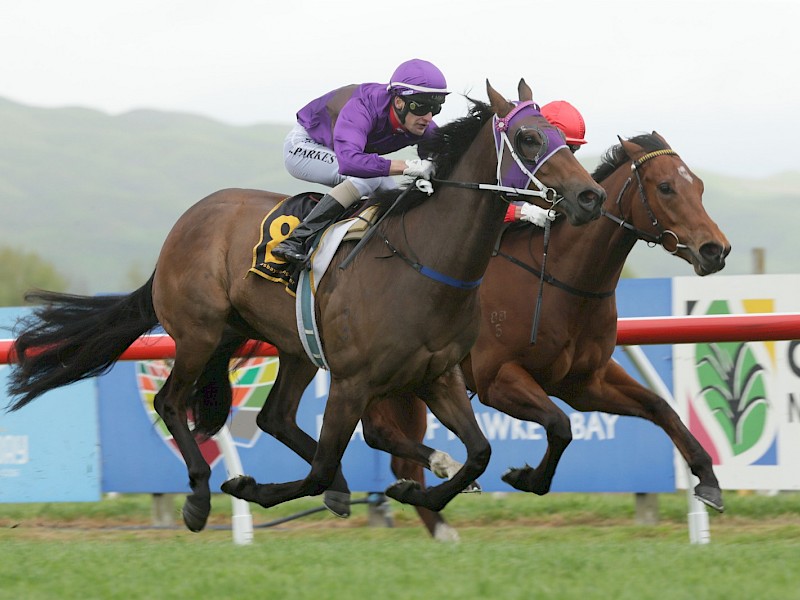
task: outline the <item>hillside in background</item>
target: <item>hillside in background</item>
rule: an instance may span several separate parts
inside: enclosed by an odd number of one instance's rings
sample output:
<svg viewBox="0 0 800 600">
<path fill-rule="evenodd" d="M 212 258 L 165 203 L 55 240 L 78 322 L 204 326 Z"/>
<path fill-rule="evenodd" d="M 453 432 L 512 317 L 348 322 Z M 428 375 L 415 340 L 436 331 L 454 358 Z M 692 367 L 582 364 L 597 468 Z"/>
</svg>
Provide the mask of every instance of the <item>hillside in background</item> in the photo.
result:
<svg viewBox="0 0 800 600">
<path fill-rule="evenodd" d="M 163 240 L 175 221 L 188 207 L 211 192 L 228 187 L 259 188 L 288 194 L 323 188 L 295 180 L 285 172 L 282 159 L 282 141 L 291 124 L 273 124 L 239 127 L 192 115 L 141 110 L 115 116 L 83 108 L 40 109 L 0 99 L 0 123 L 3 131 L 0 146 L 0 245 L 38 253 L 70 281 L 71 292 L 84 293 L 130 291 L 150 274 Z M 763 247 L 766 252 L 766 269 L 773 274 L 799 271 L 795 213 L 800 205 L 800 171 L 758 180 L 732 178 L 696 171 L 705 181 L 704 205 L 732 242 L 733 250 L 724 274 L 752 273 L 752 248 Z M 628 261 L 629 271 L 637 277 L 661 277 L 693 274 L 688 265 L 640 242 Z M 582 157 L 583 164 L 592 171 L 600 157 Z"/>
</svg>

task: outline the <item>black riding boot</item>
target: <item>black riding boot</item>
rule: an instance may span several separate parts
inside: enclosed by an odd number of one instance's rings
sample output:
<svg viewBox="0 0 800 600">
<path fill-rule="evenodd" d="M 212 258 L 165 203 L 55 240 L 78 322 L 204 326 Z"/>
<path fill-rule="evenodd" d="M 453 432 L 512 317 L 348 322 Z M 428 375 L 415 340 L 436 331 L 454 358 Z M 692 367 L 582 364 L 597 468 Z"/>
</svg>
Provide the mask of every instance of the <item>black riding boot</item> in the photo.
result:
<svg viewBox="0 0 800 600">
<path fill-rule="evenodd" d="M 306 245 L 312 236 L 323 229 L 337 218 L 345 209 L 332 195 L 325 194 L 318 203 L 300 224 L 292 231 L 290 235 L 272 250 L 272 254 L 278 258 L 291 263 L 306 264 L 309 257 L 307 253 Z"/>
</svg>

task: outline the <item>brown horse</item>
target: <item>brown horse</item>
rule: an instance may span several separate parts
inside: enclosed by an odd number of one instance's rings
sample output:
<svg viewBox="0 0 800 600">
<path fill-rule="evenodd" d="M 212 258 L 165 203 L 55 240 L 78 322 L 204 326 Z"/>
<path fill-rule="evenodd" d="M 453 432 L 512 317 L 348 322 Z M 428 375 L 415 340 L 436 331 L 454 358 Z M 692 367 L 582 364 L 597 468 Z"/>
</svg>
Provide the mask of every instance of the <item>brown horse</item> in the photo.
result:
<svg viewBox="0 0 800 600">
<path fill-rule="evenodd" d="M 703 183 L 656 132 L 626 140 L 608 150 L 593 176 L 608 192 L 602 218 L 579 230 L 566 223 L 556 223 L 552 229 L 541 309 L 542 318 L 535 345 L 530 344 L 532 317 L 540 280 L 544 238 L 542 230 L 529 225 L 515 224 L 504 233 L 497 255 L 490 262 L 480 291 L 481 319 L 479 338 L 462 365 L 468 387 L 476 392 L 481 402 L 516 418 L 541 424 L 547 432 L 548 447 L 538 467 L 511 468 L 502 479 L 517 489 L 542 495 L 548 492 L 560 458 L 572 438 L 569 419 L 549 397 L 559 397 L 575 409 L 641 417 L 663 428 L 697 477 L 696 497 L 719 512 L 723 510 L 722 495 L 708 454 L 686 428 L 670 404 L 629 376 L 611 357 L 616 343 L 617 312 L 615 292 L 626 258 L 638 239 L 657 245 L 690 263 L 701 277 L 722 270 L 731 245 L 702 206 Z M 372 445 L 395 454 L 391 464 L 396 475 L 423 482 L 422 465 L 445 477 L 459 466 L 449 456 L 410 441 L 422 441 L 426 426 L 425 408 L 419 401 L 407 396 L 373 405 L 363 419 L 365 439 Z M 445 524 L 439 515 L 418 508 L 429 531 L 436 536 Z"/>
<path fill-rule="evenodd" d="M 478 103 L 469 116 L 442 128 L 435 151 L 438 173 L 454 180 L 429 197 L 416 189 L 407 195 L 345 270 L 337 268 L 352 249 L 352 243 L 339 249 L 317 292 L 316 316 L 331 372 L 331 385 L 318 444 L 293 423 L 297 402 L 316 371 L 298 336 L 293 299 L 281 285 L 247 275 L 259 234 L 257 223 L 285 197 L 273 193 L 250 190 L 222 190 L 200 201 L 183 214 L 166 238 L 152 278 L 129 296 L 86 297 L 40 292 L 30 298 L 45 301 L 14 343 L 18 361 L 9 386 L 17 410 L 47 390 L 102 372 L 137 338 L 160 323 L 177 345 L 172 372 L 153 402 L 186 462 L 192 492 L 185 501 L 182 515 L 189 530 L 202 530 L 210 511 L 209 467 L 201 455 L 195 435 L 212 435 L 224 425 L 232 403 L 228 371 L 231 358 L 249 337 L 276 345 L 281 360 L 278 377 L 257 421 L 261 427 L 282 440 L 312 465 L 307 478 L 281 484 L 258 484 L 250 477 L 238 477 L 223 484 L 223 491 L 266 507 L 328 489 L 348 493 L 338 465 L 362 413 L 377 399 L 411 390 L 466 444 L 467 460 L 449 481 L 424 491 L 400 482 L 386 491 L 390 498 L 438 511 L 485 470 L 491 450 L 473 415 L 459 366 L 478 335 L 478 287 L 501 227 L 507 202 L 497 190 L 497 176 L 534 168 L 523 188 L 530 183 L 576 226 L 597 218 L 606 195 L 559 141 L 553 146 L 552 128 L 531 101 L 531 89 L 521 80 L 519 104 L 508 102 L 487 83 L 490 105 Z M 192 416 L 194 432 L 186 422 Z"/>
</svg>

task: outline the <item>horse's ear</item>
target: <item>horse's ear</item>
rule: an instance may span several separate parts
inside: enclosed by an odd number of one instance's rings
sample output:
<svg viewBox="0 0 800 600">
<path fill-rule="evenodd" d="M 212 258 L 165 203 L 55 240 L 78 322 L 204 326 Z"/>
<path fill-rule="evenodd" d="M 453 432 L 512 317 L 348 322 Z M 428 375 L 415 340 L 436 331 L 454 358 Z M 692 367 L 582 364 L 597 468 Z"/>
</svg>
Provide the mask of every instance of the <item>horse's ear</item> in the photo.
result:
<svg viewBox="0 0 800 600">
<path fill-rule="evenodd" d="M 652 136 L 659 140 L 663 143 L 665 148 L 671 148 L 671 147 L 665 139 L 659 134 L 654 130 L 652 132 Z"/>
<path fill-rule="evenodd" d="M 521 78 L 518 85 L 518 93 L 520 101 L 532 101 L 533 97 L 532 90 L 525 81 L 524 78 Z"/>
<path fill-rule="evenodd" d="M 503 118 L 513 109 L 513 105 L 495 90 L 491 85 L 488 79 L 486 80 L 487 92 L 492 110 L 498 117 Z"/>
<path fill-rule="evenodd" d="M 617 136 L 623 149 L 627 155 L 631 160 L 635 160 L 636 156 L 642 153 L 642 148 L 636 144 Z"/>
</svg>

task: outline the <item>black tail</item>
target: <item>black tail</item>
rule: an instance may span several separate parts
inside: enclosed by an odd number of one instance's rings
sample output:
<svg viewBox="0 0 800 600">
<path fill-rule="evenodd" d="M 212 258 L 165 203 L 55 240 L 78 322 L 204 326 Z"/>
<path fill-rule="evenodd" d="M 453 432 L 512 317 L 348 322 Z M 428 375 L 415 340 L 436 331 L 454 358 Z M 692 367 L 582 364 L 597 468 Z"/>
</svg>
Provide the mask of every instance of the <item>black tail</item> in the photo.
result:
<svg viewBox="0 0 800 600">
<path fill-rule="evenodd" d="M 246 342 L 247 337 L 227 328 L 220 343 L 215 350 L 197 381 L 195 387 L 195 391 L 188 402 L 188 407 L 191 411 L 195 421 L 194 432 L 204 436 L 211 437 L 222 428 L 229 416 L 232 403 L 232 392 L 229 376 L 231 359 L 236 351 Z"/>
<path fill-rule="evenodd" d="M 152 300 L 153 275 L 143 286 L 127 296 L 109 295 L 88 297 L 44 291 L 35 291 L 26 295 L 26 300 L 44 303 L 28 318 L 23 321 L 13 349 L 19 362 L 13 367 L 8 388 L 9 395 L 19 398 L 8 405 L 10 410 L 17 410 L 45 392 L 107 371 L 138 337 L 154 328 L 158 323 Z"/>
</svg>

